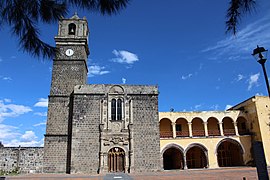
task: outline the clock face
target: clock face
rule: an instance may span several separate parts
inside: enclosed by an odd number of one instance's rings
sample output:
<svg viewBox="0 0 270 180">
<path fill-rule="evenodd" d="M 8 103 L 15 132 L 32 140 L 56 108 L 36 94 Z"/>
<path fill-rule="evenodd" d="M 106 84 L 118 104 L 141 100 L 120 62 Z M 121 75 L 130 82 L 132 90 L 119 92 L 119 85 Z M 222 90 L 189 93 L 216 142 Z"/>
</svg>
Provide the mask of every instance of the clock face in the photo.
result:
<svg viewBox="0 0 270 180">
<path fill-rule="evenodd" d="M 75 52 L 71 49 L 67 49 L 65 53 L 66 53 L 67 56 L 72 56 L 74 53 Z"/>
</svg>

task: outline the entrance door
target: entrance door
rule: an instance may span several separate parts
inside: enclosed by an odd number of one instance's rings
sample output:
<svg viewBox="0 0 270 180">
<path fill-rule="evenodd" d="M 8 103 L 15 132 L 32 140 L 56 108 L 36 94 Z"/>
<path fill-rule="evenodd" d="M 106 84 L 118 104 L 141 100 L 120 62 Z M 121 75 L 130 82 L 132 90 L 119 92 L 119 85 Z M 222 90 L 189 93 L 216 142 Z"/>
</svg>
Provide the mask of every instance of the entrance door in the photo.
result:
<svg viewBox="0 0 270 180">
<path fill-rule="evenodd" d="M 108 168 L 109 172 L 125 172 L 125 153 L 123 149 L 117 147 L 110 149 L 110 150 L 108 154 Z"/>
</svg>

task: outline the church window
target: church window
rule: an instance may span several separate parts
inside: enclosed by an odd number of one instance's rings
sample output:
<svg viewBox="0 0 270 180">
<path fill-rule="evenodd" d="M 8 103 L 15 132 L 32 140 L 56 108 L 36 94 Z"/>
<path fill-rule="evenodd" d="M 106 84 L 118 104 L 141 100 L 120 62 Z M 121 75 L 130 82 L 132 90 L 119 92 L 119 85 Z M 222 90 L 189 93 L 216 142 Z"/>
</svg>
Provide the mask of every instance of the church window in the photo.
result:
<svg viewBox="0 0 270 180">
<path fill-rule="evenodd" d="M 122 101 L 121 99 L 117 99 L 116 101 L 116 99 L 112 99 L 111 104 L 111 119 L 114 120 L 122 120 Z"/>
<path fill-rule="evenodd" d="M 68 25 L 69 30 L 68 33 L 70 35 L 75 35 L 76 27 L 77 26 L 73 23 L 72 23 Z"/>
<path fill-rule="evenodd" d="M 122 101 L 123 100 L 119 99 L 117 101 L 117 120 L 121 120 L 122 118 Z"/>
<path fill-rule="evenodd" d="M 112 120 L 116 120 L 116 100 L 114 99 L 112 99 L 111 106 L 111 118 Z"/>
</svg>

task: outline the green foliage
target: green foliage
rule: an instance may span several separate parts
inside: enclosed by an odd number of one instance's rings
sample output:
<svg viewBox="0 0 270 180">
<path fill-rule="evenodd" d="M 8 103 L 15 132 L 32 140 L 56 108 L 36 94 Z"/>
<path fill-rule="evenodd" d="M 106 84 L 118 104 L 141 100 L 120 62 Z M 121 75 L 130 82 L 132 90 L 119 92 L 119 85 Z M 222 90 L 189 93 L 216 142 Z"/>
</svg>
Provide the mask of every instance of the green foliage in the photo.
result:
<svg viewBox="0 0 270 180">
<path fill-rule="evenodd" d="M 236 34 L 237 30 L 237 26 L 238 26 L 242 16 L 247 13 L 251 13 L 255 8 L 255 4 L 256 4 L 255 0 L 231 0 L 230 3 L 229 7 L 227 11 L 227 20 L 226 22 L 227 32 L 231 32 L 234 34 Z"/>
<path fill-rule="evenodd" d="M 19 167 L 16 167 L 16 168 L 10 171 L 8 171 L 0 170 L 0 176 L 8 176 L 6 175 L 11 176 L 12 176 L 20 174 L 20 170 Z"/>
<path fill-rule="evenodd" d="M 13 34 L 19 38 L 19 45 L 22 50 L 27 52 L 34 56 L 39 57 L 43 56 L 43 58 L 54 58 L 55 48 L 44 42 L 40 39 L 39 34 L 38 23 L 52 23 L 59 20 L 67 14 L 70 7 L 75 6 L 82 9 L 90 11 L 97 11 L 104 15 L 111 15 L 116 13 L 127 6 L 129 0 L 0 0 L 0 30 L 4 25 L 8 25 L 11 29 Z"/>
</svg>

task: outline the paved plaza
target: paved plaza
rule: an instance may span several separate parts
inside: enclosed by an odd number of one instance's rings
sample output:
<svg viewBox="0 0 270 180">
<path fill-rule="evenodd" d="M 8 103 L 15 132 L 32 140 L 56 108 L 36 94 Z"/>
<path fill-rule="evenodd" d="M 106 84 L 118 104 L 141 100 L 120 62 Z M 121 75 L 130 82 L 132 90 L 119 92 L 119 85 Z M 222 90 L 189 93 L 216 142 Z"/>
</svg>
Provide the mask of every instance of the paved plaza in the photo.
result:
<svg viewBox="0 0 270 180">
<path fill-rule="evenodd" d="M 2 177 L 2 179 L 11 180 L 55 180 L 53 179 L 60 180 L 106 180 L 151 180 L 151 179 L 158 180 L 166 180 L 185 179 L 189 180 L 194 179 L 220 180 L 244 180 L 242 179 L 249 180 L 257 179 L 257 173 L 256 168 L 252 167 L 237 167 L 235 168 L 221 168 L 217 169 L 199 170 L 198 169 L 190 170 L 165 171 L 159 172 L 147 173 L 125 174 L 123 173 L 95 175 L 83 175 L 75 174 L 77 175 L 59 174 L 30 174 L 15 176 L 10 176 Z"/>
</svg>

